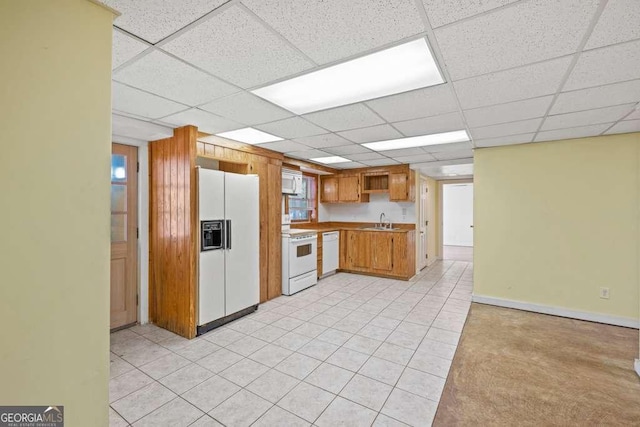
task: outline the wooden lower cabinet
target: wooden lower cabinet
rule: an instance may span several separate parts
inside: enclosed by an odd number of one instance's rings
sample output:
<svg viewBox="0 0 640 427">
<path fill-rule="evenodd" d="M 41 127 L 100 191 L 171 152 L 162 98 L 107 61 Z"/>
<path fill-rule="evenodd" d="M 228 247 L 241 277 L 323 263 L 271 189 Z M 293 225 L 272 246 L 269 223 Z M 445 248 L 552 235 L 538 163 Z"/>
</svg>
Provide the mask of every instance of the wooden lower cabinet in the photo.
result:
<svg viewBox="0 0 640 427">
<path fill-rule="evenodd" d="M 370 232 L 349 231 L 347 241 L 347 263 L 349 269 L 356 270 L 368 270 L 371 265 L 371 239 Z"/>
<path fill-rule="evenodd" d="M 341 241 L 340 268 L 345 271 L 365 273 L 404 279 L 410 279 L 415 273 L 415 231 L 400 232 L 347 230 L 342 232 Z"/>
<path fill-rule="evenodd" d="M 394 268 L 394 242 L 397 238 L 396 233 L 375 232 L 371 232 L 371 250 L 372 254 L 371 259 L 371 270 L 385 274 L 391 273 Z"/>
</svg>

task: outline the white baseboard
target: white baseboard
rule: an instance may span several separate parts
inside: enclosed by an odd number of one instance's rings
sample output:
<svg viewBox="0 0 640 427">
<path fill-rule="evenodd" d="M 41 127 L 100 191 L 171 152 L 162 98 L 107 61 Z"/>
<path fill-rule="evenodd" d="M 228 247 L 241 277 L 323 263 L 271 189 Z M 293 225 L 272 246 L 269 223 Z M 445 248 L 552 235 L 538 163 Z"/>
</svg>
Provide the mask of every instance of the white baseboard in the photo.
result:
<svg viewBox="0 0 640 427">
<path fill-rule="evenodd" d="M 638 329 L 640 326 L 640 320 L 629 318 L 595 313 L 572 310 L 564 308 L 531 303 L 473 294 L 472 299 L 473 302 L 534 312 L 570 318 L 620 326 Z M 636 372 L 640 363 L 636 360 Z"/>
<path fill-rule="evenodd" d="M 639 377 L 640 375 L 640 359 L 635 359 L 634 366 L 634 368 Z"/>
</svg>

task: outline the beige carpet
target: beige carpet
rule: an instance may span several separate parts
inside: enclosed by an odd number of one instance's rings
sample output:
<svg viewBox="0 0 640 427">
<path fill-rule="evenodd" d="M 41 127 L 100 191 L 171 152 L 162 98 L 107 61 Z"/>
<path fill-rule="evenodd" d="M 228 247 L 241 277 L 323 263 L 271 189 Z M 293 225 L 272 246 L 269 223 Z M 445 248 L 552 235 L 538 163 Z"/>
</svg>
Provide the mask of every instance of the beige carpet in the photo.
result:
<svg viewBox="0 0 640 427">
<path fill-rule="evenodd" d="M 638 330 L 612 326 L 473 303 L 471 308 L 435 418 L 433 426 L 605 426 L 640 426 L 640 379 L 633 369 L 633 360 L 638 357 Z"/>
</svg>

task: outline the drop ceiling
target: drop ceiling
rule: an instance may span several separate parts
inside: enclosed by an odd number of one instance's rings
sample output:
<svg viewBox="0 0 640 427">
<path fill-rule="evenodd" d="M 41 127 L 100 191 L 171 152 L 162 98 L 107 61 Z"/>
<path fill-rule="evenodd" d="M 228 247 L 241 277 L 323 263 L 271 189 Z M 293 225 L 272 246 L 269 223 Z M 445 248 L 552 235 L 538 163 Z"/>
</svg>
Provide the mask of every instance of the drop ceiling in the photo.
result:
<svg viewBox="0 0 640 427">
<path fill-rule="evenodd" d="M 352 162 L 332 164 L 338 169 L 402 163 L 409 163 L 426 174 L 439 178 L 472 175 L 473 149 L 487 147 L 640 131 L 640 0 L 458 0 L 182 0 L 102 0 L 123 14 L 114 20 L 113 45 L 113 91 L 114 137 L 147 140 L 162 138 L 173 128 L 190 123 L 211 134 L 251 127 L 284 139 L 260 145 L 302 159 L 340 156 Z M 254 95 L 250 91 L 421 38 L 426 39 L 445 80 L 443 84 L 306 114 L 298 115 Z M 375 152 L 360 144 L 466 129 L 472 140 L 468 142 Z"/>
</svg>

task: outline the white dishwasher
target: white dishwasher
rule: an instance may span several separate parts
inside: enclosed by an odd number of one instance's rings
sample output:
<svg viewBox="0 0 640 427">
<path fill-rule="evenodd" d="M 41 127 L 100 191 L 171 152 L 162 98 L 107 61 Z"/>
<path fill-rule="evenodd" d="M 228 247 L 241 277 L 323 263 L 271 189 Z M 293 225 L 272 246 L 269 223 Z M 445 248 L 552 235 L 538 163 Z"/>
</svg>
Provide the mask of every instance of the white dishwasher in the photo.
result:
<svg viewBox="0 0 640 427">
<path fill-rule="evenodd" d="M 338 269 L 339 265 L 339 231 L 327 232 L 323 233 L 322 247 L 323 251 L 322 256 L 322 276 L 325 276 L 334 272 Z"/>
</svg>

